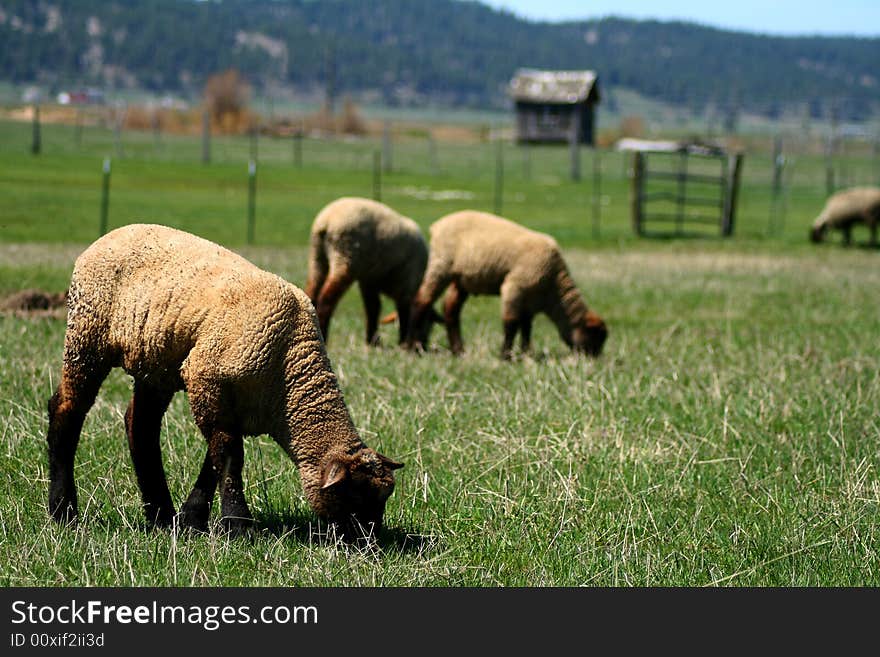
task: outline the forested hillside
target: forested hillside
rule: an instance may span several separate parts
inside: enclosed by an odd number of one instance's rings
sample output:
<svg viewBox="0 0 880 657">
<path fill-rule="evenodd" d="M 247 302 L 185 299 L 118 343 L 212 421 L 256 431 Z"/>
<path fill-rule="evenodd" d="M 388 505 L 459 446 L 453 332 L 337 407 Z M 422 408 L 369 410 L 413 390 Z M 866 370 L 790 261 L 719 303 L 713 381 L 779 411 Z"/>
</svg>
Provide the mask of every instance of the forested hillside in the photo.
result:
<svg viewBox="0 0 880 657">
<path fill-rule="evenodd" d="M 817 116 L 836 110 L 841 118 L 861 118 L 880 109 L 880 39 L 801 37 L 795 38 L 728 32 L 693 24 L 615 19 L 555 24 L 530 22 L 478 3 L 455 0 L 229 0 L 202 2 L 187 0 L 0 0 L 0 79 L 17 83 L 36 82 L 48 85 L 95 84 L 108 88 L 131 87 L 198 94 L 209 74 L 235 66 L 257 87 L 279 84 L 301 90 L 325 88 L 329 79 L 338 93 L 370 93 L 388 104 L 441 104 L 480 107 L 504 106 L 507 82 L 517 67 L 596 69 L 604 87 L 626 87 L 648 97 L 700 110 L 710 103 L 720 108 L 733 105 L 771 115 L 799 103 Z"/>
</svg>

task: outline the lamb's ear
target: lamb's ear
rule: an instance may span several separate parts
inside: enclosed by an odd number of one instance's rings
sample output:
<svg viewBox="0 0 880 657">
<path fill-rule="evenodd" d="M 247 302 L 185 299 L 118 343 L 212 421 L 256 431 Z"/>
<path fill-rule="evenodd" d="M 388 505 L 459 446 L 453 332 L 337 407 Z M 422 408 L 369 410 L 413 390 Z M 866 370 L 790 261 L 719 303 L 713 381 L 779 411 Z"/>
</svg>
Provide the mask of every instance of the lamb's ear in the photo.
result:
<svg viewBox="0 0 880 657">
<path fill-rule="evenodd" d="M 597 328 L 601 327 L 605 325 L 604 320 L 597 314 L 591 310 L 588 310 L 585 315 L 585 323 L 588 328 Z"/>
<path fill-rule="evenodd" d="M 397 462 L 381 454 L 377 453 L 377 455 L 385 467 L 393 470 L 405 467 L 403 463 Z"/>
<path fill-rule="evenodd" d="M 348 478 L 348 469 L 345 462 L 339 459 L 334 459 L 326 465 L 323 471 L 320 489 L 324 490 L 333 486 Z"/>
<path fill-rule="evenodd" d="M 392 323 L 398 320 L 398 315 L 396 311 L 393 311 L 387 315 L 380 320 L 380 324 L 384 324 L 383 325 Z"/>
</svg>

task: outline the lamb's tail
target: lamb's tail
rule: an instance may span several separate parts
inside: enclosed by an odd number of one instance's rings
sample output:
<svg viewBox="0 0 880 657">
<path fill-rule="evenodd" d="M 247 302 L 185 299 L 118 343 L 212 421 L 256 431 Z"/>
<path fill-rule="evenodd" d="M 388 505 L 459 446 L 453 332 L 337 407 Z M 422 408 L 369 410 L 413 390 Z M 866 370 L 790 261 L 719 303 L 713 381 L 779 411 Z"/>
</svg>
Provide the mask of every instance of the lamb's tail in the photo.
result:
<svg viewBox="0 0 880 657">
<path fill-rule="evenodd" d="M 329 269 L 329 264 L 325 248 L 326 230 L 319 230 L 311 232 L 309 257 L 308 266 L 308 273 L 305 291 L 310 300 L 314 303 L 327 277 Z"/>
</svg>

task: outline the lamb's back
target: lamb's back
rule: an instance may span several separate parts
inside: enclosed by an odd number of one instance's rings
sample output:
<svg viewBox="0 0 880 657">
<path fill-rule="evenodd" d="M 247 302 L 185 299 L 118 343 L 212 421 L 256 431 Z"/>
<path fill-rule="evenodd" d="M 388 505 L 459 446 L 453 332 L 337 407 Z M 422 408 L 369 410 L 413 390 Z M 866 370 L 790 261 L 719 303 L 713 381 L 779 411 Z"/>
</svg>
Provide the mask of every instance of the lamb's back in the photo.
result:
<svg viewBox="0 0 880 657">
<path fill-rule="evenodd" d="M 134 224 L 115 230 L 97 241 L 78 258 L 72 279 L 68 332 L 78 336 L 87 331 L 115 356 L 116 362 L 132 374 L 172 381 L 178 379 L 181 366 L 197 346 L 200 367 L 213 368 L 225 376 L 234 377 L 263 366 L 269 357 L 269 346 L 298 319 L 304 307 L 311 309 L 306 296 L 294 286 L 223 247 L 193 235 L 162 226 L 146 224 Z"/>
<path fill-rule="evenodd" d="M 339 259 L 357 277 L 363 278 L 380 277 L 395 269 L 405 266 L 413 257 L 427 257 L 427 248 L 417 223 L 376 201 L 355 197 L 344 197 L 331 203 L 320 212 L 313 225 L 313 232 L 324 232 L 329 259 Z"/>
<path fill-rule="evenodd" d="M 833 225 L 850 222 L 854 219 L 863 217 L 867 212 L 877 212 L 880 207 L 880 188 L 872 187 L 855 187 L 838 192 L 829 197 L 819 218 Z"/>
<path fill-rule="evenodd" d="M 489 213 L 465 210 L 445 216 L 431 225 L 431 258 L 440 261 L 465 289 L 474 294 L 497 294 L 503 281 L 510 280 L 525 288 L 537 286 L 547 279 L 559 258 L 559 249 L 555 240 L 548 235 L 528 229 L 516 223 Z"/>
</svg>

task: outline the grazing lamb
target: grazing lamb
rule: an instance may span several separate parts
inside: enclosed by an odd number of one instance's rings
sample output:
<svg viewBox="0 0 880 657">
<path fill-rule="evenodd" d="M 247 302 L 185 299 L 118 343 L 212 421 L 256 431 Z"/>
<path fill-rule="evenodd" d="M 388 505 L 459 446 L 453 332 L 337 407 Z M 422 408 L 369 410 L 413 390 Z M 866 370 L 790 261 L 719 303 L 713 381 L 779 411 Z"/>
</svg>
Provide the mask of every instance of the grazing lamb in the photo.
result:
<svg viewBox="0 0 880 657">
<path fill-rule="evenodd" d="M 399 326 L 399 342 L 403 343 L 407 333 L 411 303 L 421 281 L 428 258 L 428 248 L 419 227 L 412 219 L 402 216 L 384 204 L 368 199 L 353 197 L 344 197 L 330 203 L 319 212 L 312 225 L 308 275 L 306 293 L 315 305 L 322 336 L 327 340 L 331 317 L 339 300 L 353 282 L 358 281 L 366 313 L 366 340 L 368 344 L 378 344 L 377 332 L 380 310 L 380 292 L 394 299 Z"/>
<path fill-rule="evenodd" d="M 412 316 L 413 331 L 408 341 L 410 348 L 424 349 L 425 345 L 418 334 L 433 303 L 447 287 L 444 318 L 451 350 L 458 355 L 463 349 L 460 327 L 460 315 L 462 306 L 470 294 L 500 294 L 504 336 L 501 357 L 509 360 L 516 332 L 521 332 L 521 345 L 524 352 L 529 350 L 533 315 L 545 312 L 556 326 L 563 341 L 575 350 L 592 355 L 600 355 L 607 333 L 606 325 L 598 315 L 588 309 L 572 278 L 554 239 L 547 235 L 530 230 L 503 218 L 485 212 L 461 211 L 442 217 L 430 227 L 430 258 L 425 275 L 413 305 Z"/>
<path fill-rule="evenodd" d="M 238 534 L 252 523 L 242 484 L 243 435 L 270 434 L 298 466 L 308 502 L 319 517 L 342 524 L 346 538 L 358 537 L 358 527 L 378 530 L 394 481 L 392 470 L 403 466 L 365 446 L 356 432 L 330 364 L 310 301 L 300 289 L 224 248 L 188 233 L 157 225 L 134 224 L 109 232 L 86 249 L 75 262 L 70 288 L 62 373 L 58 387 L 48 404 L 49 512 L 58 521 L 72 520 L 77 514 L 74 459 L 83 421 L 110 369 L 120 366 L 134 378 L 133 396 L 124 417 L 128 442 L 148 522 L 168 526 L 175 515 L 162 464 L 159 438 L 161 419 L 174 393 L 185 388 L 194 419 L 209 446 L 194 488 L 181 509 L 180 523 L 205 531 L 215 490 L 219 484 L 223 526 Z"/>
<path fill-rule="evenodd" d="M 814 222 L 811 231 L 811 240 L 815 243 L 821 242 L 829 229 L 837 229 L 842 231 L 844 243 L 848 245 L 851 241 L 853 225 L 862 224 L 868 227 L 870 231 L 870 245 L 877 246 L 877 230 L 880 223 L 880 188 L 872 187 L 858 187 L 839 191 L 828 198 L 823 209 Z"/>
</svg>

